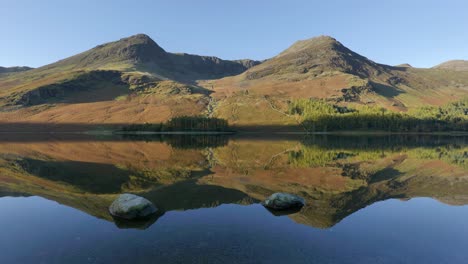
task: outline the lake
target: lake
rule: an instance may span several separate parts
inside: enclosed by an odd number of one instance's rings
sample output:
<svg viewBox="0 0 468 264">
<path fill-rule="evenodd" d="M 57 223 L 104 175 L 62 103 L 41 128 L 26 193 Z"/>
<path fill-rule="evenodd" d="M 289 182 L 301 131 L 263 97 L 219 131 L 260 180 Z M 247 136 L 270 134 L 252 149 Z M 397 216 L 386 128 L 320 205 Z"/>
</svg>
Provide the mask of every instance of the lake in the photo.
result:
<svg viewBox="0 0 468 264">
<path fill-rule="evenodd" d="M 254 134 L 227 136 L 104 136 L 61 134 L 1 134 L 0 143 L 0 263 L 304 263 L 468 263 L 468 136 L 387 136 L 279 135 L 265 136 Z M 112 217 L 108 211 L 109 204 L 121 193 L 133 193 L 151 200 L 163 213 L 144 221 L 123 221 Z M 304 198 L 307 204 L 297 212 L 271 212 L 259 203 L 275 192 L 293 193 Z"/>
</svg>

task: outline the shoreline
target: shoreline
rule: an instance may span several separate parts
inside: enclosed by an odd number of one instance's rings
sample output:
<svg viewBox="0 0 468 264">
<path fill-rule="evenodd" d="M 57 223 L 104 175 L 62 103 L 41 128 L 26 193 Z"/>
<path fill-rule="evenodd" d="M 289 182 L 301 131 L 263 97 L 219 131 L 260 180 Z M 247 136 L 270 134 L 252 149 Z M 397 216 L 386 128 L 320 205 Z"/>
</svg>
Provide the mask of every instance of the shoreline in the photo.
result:
<svg viewBox="0 0 468 264">
<path fill-rule="evenodd" d="M 3 134 L 69 134 L 96 135 L 106 135 L 110 136 L 115 135 L 136 135 L 134 136 L 143 135 L 209 135 L 268 135 L 329 135 L 358 136 L 365 135 L 374 136 L 397 135 L 433 135 L 456 136 L 468 136 L 468 132 L 460 131 L 434 132 L 397 132 L 375 131 L 340 131 L 318 132 L 283 131 L 227 131 L 223 132 L 219 131 L 168 131 L 164 132 L 150 131 L 126 131 L 104 130 L 91 130 L 87 131 L 0 131 L 0 135 Z"/>
<path fill-rule="evenodd" d="M 169 131 L 165 132 L 147 131 L 112 131 L 112 134 L 117 135 L 229 135 L 236 134 L 239 132 L 231 131 L 227 132 L 213 131 L 202 131 L 198 132 L 194 131 L 173 131 L 169 132 Z"/>
<path fill-rule="evenodd" d="M 459 131 L 437 132 L 397 132 L 375 131 L 341 131 L 319 132 L 310 132 L 288 131 L 281 131 L 277 132 L 273 131 L 269 132 L 261 131 L 232 131 L 228 132 L 208 131 L 204 132 L 188 131 L 170 131 L 165 132 L 147 131 L 113 131 L 112 134 L 119 135 L 255 135 L 253 134 L 262 135 L 274 135 L 272 134 L 281 135 L 447 135 L 468 136 L 468 132 Z"/>
</svg>

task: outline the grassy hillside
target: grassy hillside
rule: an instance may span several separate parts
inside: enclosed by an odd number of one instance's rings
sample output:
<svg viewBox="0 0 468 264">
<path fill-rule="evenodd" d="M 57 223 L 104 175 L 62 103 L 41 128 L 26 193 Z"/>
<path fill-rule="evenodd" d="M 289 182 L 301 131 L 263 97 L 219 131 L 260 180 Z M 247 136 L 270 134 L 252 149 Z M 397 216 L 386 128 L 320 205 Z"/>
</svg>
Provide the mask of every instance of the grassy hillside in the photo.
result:
<svg viewBox="0 0 468 264">
<path fill-rule="evenodd" d="M 228 121 L 232 126 L 253 128 L 277 126 L 301 127 L 302 118 L 289 113 L 292 101 L 314 98 L 321 99 L 338 108 L 383 108 L 396 112 L 406 112 L 426 106 L 442 106 L 468 97 L 468 72 L 448 67 L 437 67 L 430 69 L 418 69 L 408 65 L 390 66 L 374 62 L 352 51 L 331 37 L 323 36 L 297 42 L 278 55 L 261 63 L 253 60 L 224 60 L 214 57 L 167 52 L 146 35 L 140 34 L 113 42 L 107 43 L 71 57 L 36 69 L 0 75 L 0 122 L 61 123 L 99 124 L 104 123 L 157 123 L 166 121 L 173 117 L 194 115 L 220 118 Z"/>
<path fill-rule="evenodd" d="M 218 78 L 230 75 L 236 75 L 259 63 L 251 60 L 228 61 L 214 57 L 169 53 L 156 44 L 152 39 L 145 35 L 140 34 L 101 45 L 92 49 L 49 65 L 27 71 L 0 75 L 0 122 L 69 123 L 97 124 L 106 123 L 132 123 L 161 122 L 180 115 L 200 115 L 205 112 L 209 101 L 209 91 L 193 84 L 195 79 Z"/>
<path fill-rule="evenodd" d="M 293 118 L 289 118 L 285 115 L 278 115 L 278 111 L 285 113 L 290 100 L 315 98 L 324 99 L 330 103 L 338 106 L 358 108 L 365 107 L 382 107 L 392 111 L 403 112 L 423 106 L 439 106 L 463 99 L 468 95 L 468 72 L 436 69 L 418 69 L 407 65 L 397 66 L 389 66 L 376 63 L 350 50 L 331 37 L 322 36 L 298 42 L 280 54 L 256 66 L 237 76 L 224 78 L 219 80 L 199 82 L 201 86 L 212 87 L 214 92 L 212 96 L 219 102 L 216 115 L 236 124 L 242 125 L 261 124 L 266 120 L 270 120 L 271 124 L 288 124 L 296 122 Z M 254 112 L 259 115 L 249 114 Z"/>
</svg>

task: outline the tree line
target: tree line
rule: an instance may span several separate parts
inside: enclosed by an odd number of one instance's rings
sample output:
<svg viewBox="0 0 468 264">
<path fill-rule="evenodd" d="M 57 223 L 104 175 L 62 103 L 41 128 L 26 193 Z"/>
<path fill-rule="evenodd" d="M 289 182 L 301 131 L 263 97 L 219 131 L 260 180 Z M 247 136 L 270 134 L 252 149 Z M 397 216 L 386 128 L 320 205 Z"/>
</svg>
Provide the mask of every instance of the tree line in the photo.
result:
<svg viewBox="0 0 468 264">
<path fill-rule="evenodd" d="M 150 123 L 140 124 L 134 124 L 122 127 L 122 131 L 126 132 L 139 131 L 162 132 L 229 132 L 229 126 L 227 121 L 223 119 L 218 118 L 214 118 L 199 116 L 183 116 L 179 117 L 175 117 L 164 123 L 158 123 L 154 124 Z"/>
<path fill-rule="evenodd" d="M 354 109 L 332 105 L 323 100 L 313 99 L 300 99 L 290 103 L 289 113 L 301 116 L 303 127 L 310 132 L 322 132 L 344 130 L 380 130 L 392 132 L 433 132 L 456 131 L 468 131 L 468 99 L 446 105 L 442 107 L 427 107 L 419 108 L 410 112 L 404 113 L 391 112 L 383 108 L 365 106 L 358 109 Z"/>
</svg>

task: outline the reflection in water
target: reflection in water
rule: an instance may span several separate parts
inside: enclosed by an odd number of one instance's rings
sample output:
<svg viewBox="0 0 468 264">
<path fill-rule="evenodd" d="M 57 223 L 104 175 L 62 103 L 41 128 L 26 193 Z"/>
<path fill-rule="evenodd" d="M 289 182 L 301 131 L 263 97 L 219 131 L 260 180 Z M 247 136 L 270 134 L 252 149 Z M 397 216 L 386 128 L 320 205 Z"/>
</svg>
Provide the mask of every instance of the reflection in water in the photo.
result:
<svg viewBox="0 0 468 264">
<path fill-rule="evenodd" d="M 3 196 L 41 196 L 75 208 L 108 221 L 114 221 L 107 211 L 108 206 L 118 194 L 126 192 L 136 193 L 149 199 L 165 211 L 184 210 L 218 206 L 222 204 L 248 204 L 257 203 L 275 192 L 286 192 L 299 195 L 307 199 L 307 205 L 299 212 L 294 212 L 289 216 L 297 222 L 320 228 L 329 228 L 356 211 L 378 201 L 394 198 L 431 197 L 448 204 L 460 205 L 468 203 L 467 149 L 465 137 L 395 136 L 370 137 L 317 135 L 297 140 L 282 139 L 260 140 L 237 138 L 229 140 L 225 136 L 181 137 L 160 139 L 87 141 L 50 140 L 24 143 L 3 143 L 0 152 L 0 189 Z M 148 227 L 148 222 L 136 227 Z M 123 227 L 130 227 L 124 223 L 117 223 Z"/>
<path fill-rule="evenodd" d="M 40 260 L 46 263 L 162 262 L 214 262 L 271 263 L 276 262 L 303 263 L 305 259 L 329 263 L 383 262 L 466 263 L 467 256 L 462 254 L 461 245 L 466 245 L 466 210 L 461 211 L 450 205 L 468 205 L 468 145 L 465 137 L 395 136 L 370 137 L 317 135 L 312 137 L 281 137 L 266 139 L 235 137 L 153 137 L 137 138 L 71 139 L 48 135 L 47 140 L 0 140 L 0 207 L 7 217 L 0 219 L 2 234 L 0 248 L 6 250 L 0 260 L 6 263 L 34 263 Z M 155 203 L 162 213 L 144 221 L 137 222 L 112 219 L 107 208 L 119 194 L 126 192 L 141 195 Z M 293 193 L 306 199 L 306 206 L 299 211 L 285 212 L 270 212 L 258 203 L 275 192 Z M 427 197 L 439 200 L 442 204 L 425 198 L 402 202 L 416 197 Z M 415 246 L 423 242 L 430 243 L 431 249 Z M 25 231 L 28 235 L 27 241 L 20 237 Z M 61 205 L 41 199 L 37 196 L 57 202 Z M 437 240 L 445 245 L 437 248 Z M 31 198 L 13 199 L 6 196 Z M 45 234 L 47 230 L 58 235 Z M 359 210 L 369 206 L 372 210 Z"/>
<path fill-rule="evenodd" d="M 212 135 L 206 134 L 191 135 L 187 134 L 161 135 L 137 135 L 125 134 L 121 137 L 126 140 L 147 141 L 154 141 L 165 142 L 175 148 L 188 149 L 198 149 L 211 148 L 223 146 L 227 145 L 229 140 L 229 136 L 225 134 Z"/>
<path fill-rule="evenodd" d="M 132 221 L 121 218 L 112 217 L 116 226 L 121 229 L 139 229 L 144 230 L 148 228 L 154 224 L 158 219 L 164 215 L 164 211 L 160 211 L 157 213 L 150 216 L 152 217 L 142 219 L 132 220 Z"/>
</svg>

